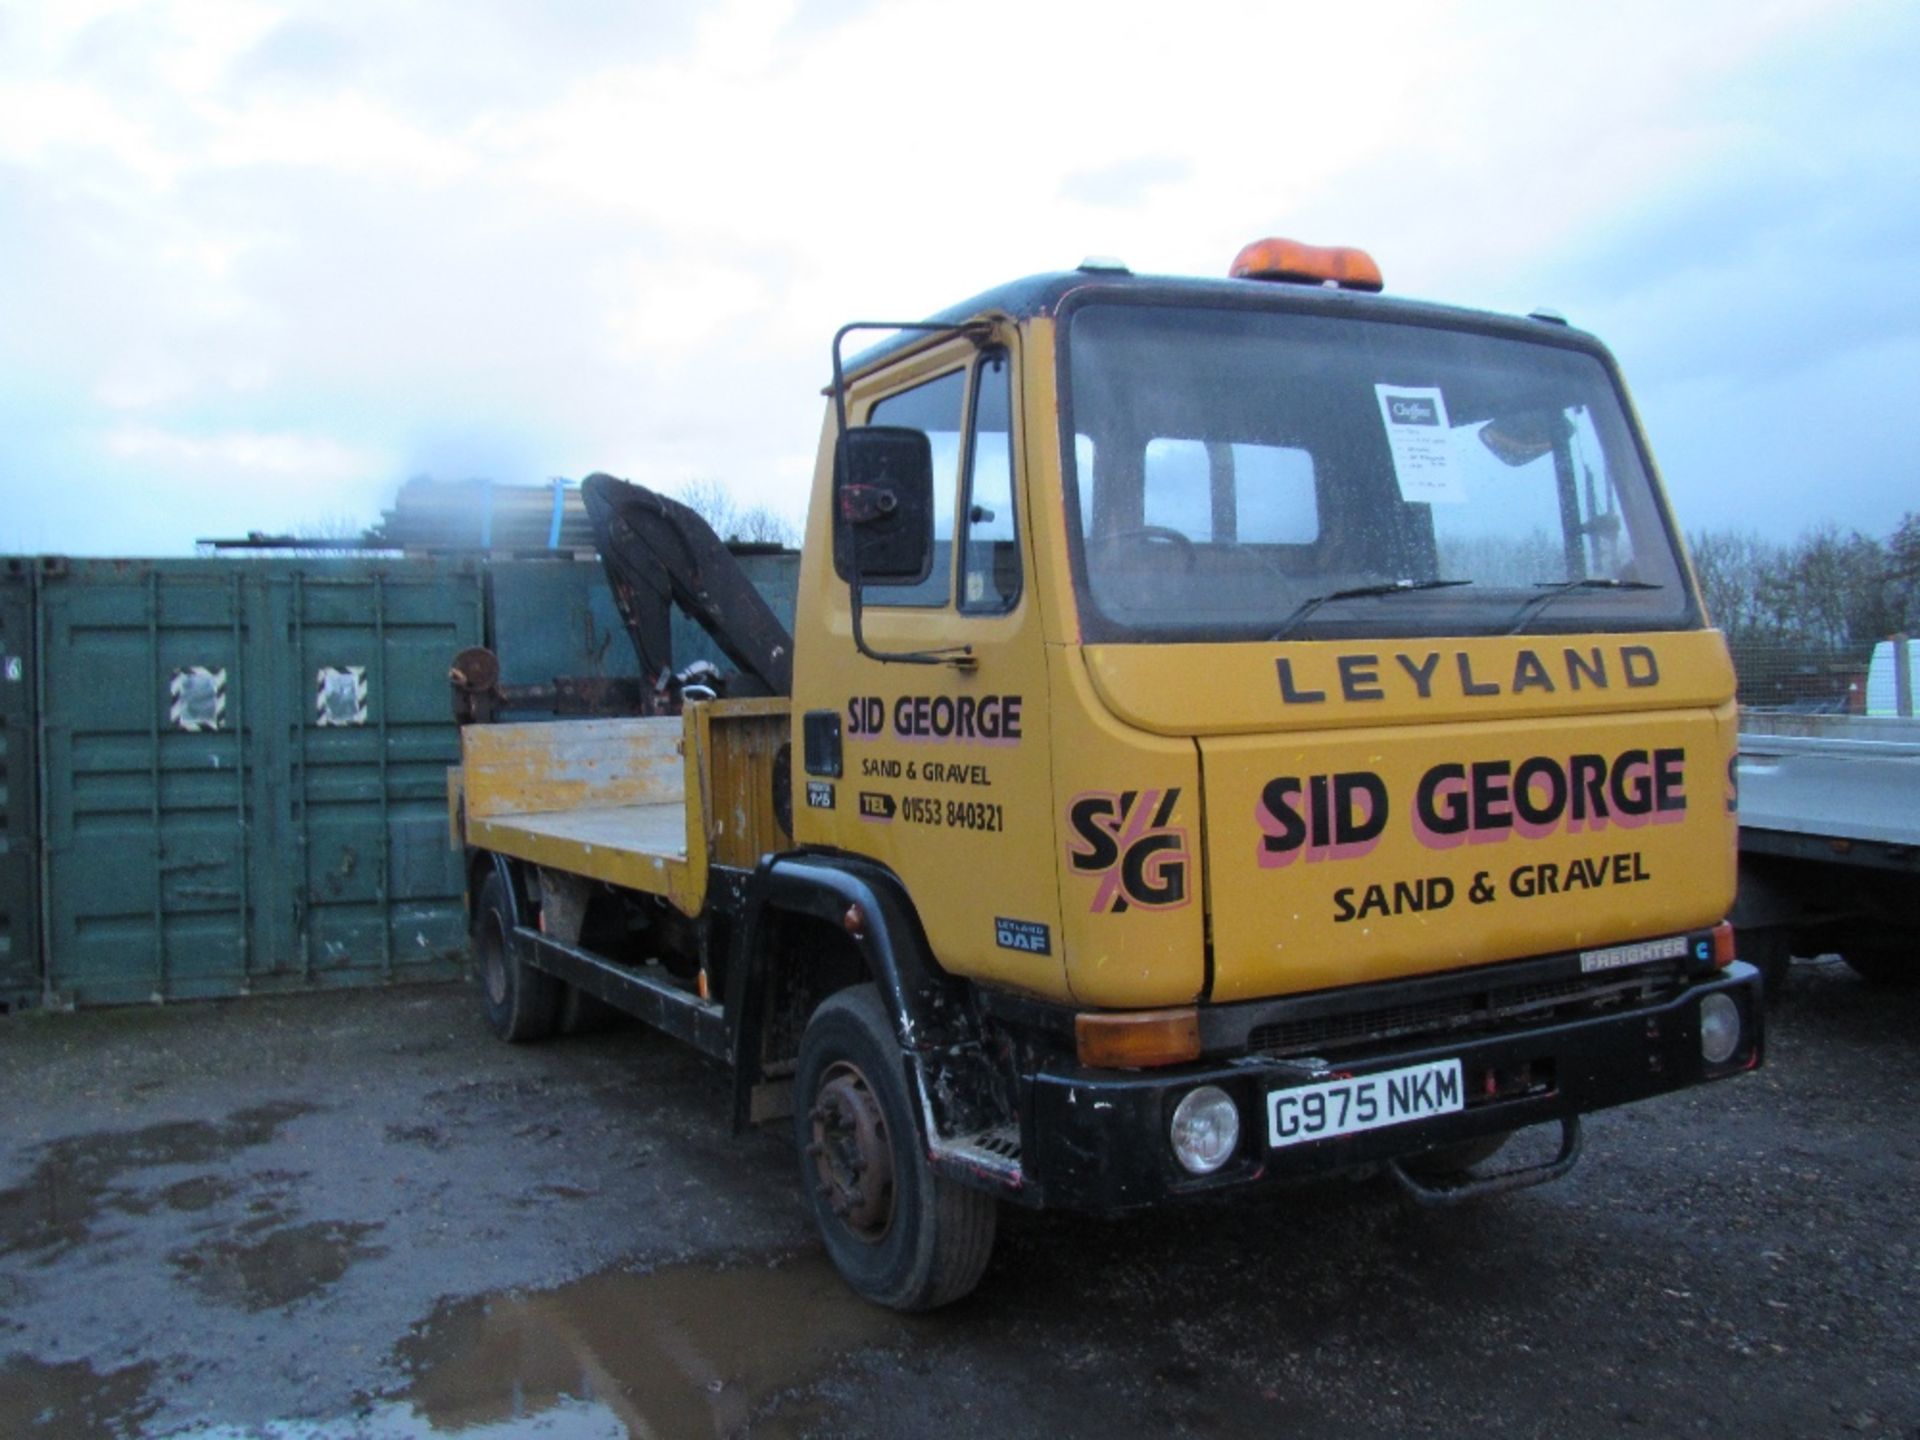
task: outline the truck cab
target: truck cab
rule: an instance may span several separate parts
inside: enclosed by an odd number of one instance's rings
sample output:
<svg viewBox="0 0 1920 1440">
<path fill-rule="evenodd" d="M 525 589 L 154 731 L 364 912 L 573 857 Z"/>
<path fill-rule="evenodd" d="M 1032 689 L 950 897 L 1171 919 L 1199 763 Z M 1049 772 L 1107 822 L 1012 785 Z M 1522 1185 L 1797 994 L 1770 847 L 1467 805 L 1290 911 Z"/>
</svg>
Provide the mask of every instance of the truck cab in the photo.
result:
<svg viewBox="0 0 1920 1440">
<path fill-rule="evenodd" d="M 1109 267 L 1036 277 L 985 294 L 856 358 L 844 373 L 846 425 L 911 428 L 929 436 L 932 559 L 919 579 L 862 586 L 864 647 L 855 644 L 843 509 L 832 498 L 839 421 L 829 412 L 802 566 L 794 697 L 797 843 L 871 859 L 900 880 L 942 971 L 983 988 L 988 1011 L 1074 1040 L 1057 1070 L 1035 1069 L 1029 1099 L 1072 1115 L 1083 1094 L 1146 1087 L 1131 1113 L 1157 1133 L 1200 1067 L 1220 1070 L 1239 1122 L 1231 1156 L 1200 1176 L 1158 1143 L 1082 1146 L 1041 1184 L 1077 1203 L 1120 1206 L 1281 1168 L 1343 1164 L 1411 1141 L 1495 1135 L 1578 1104 L 1610 1103 L 1758 1061 L 1758 1012 L 1721 929 L 1735 886 L 1734 675 L 1721 635 L 1710 628 L 1615 363 L 1599 342 L 1551 316 L 1505 317 L 1386 297 L 1366 257 L 1272 242 L 1245 251 L 1227 281 L 1149 278 Z M 1463 1037 L 1548 1030 L 1574 1038 L 1595 1023 L 1633 1036 L 1607 1078 L 1561 1042 L 1498 1043 L 1460 1071 L 1460 1109 L 1373 1135 L 1328 1120 L 1283 1148 L 1272 1076 L 1341 1075 L 1391 1049 L 1415 1067 Z M 1699 985 L 1732 995 L 1740 1039 L 1718 1065 L 1700 1055 Z"/>
<path fill-rule="evenodd" d="M 1552 320 L 1509 320 L 1342 289 L 1247 279 L 1207 283 L 1085 272 L 1027 280 L 958 307 L 982 327 L 916 344 L 909 334 L 854 367 L 848 400 L 858 422 L 923 429 L 933 442 L 933 564 L 919 583 L 867 587 L 864 626 L 877 649 L 926 652 L 965 645 L 964 663 L 898 665 L 865 658 L 851 644 L 848 583 L 833 567 L 833 505 L 818 497 L 803 555 L 795 713 L 839 715 L 844 767 L 797 812 L 796 840 L 874 856 L 902 876 L 948 969 L 1047 999 L 1107 1010 L 1239 1001 L 1387 980 L 1712 926 L 1732 902 L 1736 827 L 1725 784 L 1735 741 L 1734 676 L 1721 636 L 1708 628 L 1612 361 L 1596 341 Z"/>
</svg>

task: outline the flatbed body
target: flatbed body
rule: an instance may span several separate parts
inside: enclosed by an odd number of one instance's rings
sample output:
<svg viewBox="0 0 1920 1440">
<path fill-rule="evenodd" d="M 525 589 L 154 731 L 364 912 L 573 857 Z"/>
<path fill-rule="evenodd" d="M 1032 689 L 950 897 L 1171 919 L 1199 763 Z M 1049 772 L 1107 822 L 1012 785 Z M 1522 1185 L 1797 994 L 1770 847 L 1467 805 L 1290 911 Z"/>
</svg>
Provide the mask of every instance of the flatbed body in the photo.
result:
<svg viewBox="0 0 1920 1440">
<path fill-rule="evenodd" d="M 771 768 L 774 753 L 786 737 L 788 704 L 780 699 L 743 699 L 694 704 L 683 715 L 469 726 L 462 730 L 462 766 L 453 772 L 456 838 L 469 847 L 523 861 L 540 868 L 663 898 L 688 917 L 702 912 L 712 863 L 751 867 L 763 853 L 783 847 L 784 832 L 772 804 Z"/>
<path fill-rule="evenodd" d="M 1741 714 L 1738 765 L 1740 879 L 1733 917 L 1750 952 L 1777 985 L 1784 982 L 1791 956 L 1835 952 L 1871 978 L 1911 979 L 1916 963 L 1909 937 L 1920 912 L 1914 880 L 1920 873 L 1920 721 L 1900 717 L 1802 714 L 1747 710 Z"/>
<path fill-rule="evenodd" d="M 1920 847 L 1920 720 L 1843 715 L 1807 715 L 1745 711 L 1740 726 L 1740 814 L 1743 848 L 1760 843 L 1756 831 Z"/>
</svg>

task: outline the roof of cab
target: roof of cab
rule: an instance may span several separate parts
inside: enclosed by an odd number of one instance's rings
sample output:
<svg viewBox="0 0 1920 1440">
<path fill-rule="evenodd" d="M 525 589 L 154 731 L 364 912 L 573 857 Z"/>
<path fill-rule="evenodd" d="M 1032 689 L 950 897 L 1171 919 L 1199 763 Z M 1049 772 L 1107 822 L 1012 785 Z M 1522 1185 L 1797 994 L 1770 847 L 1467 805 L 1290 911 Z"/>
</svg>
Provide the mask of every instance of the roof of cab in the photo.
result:
<svg viewBox="0 0 1920 1440">
<path fill-rule="evenodd" d="M 1003 315 L 1017 322 L 1053 313 L 1069 294 L 1085 289 L 1111 294 L 1147 292 L 1170 301 L 1245 302 L 1324 312 L 1342 310 L 1417 323 L 1473 322 L 1533 338 L 1598 348 L 1598 341 L 1558 319 L 1541 315 L 1522 317 L 1350 289 L 1255 279 L 1225 279 L 1140 275 L 1118 268 L 1087 266 L 1076 270 L 1033 275 L 997 286 L 927 317 L 924 324 L 959 324 L 982 316 Z M 849 379 L 903 352 L 936 342 L 939 336 L 921 330 L 897 331 L 843 362 Z"/>
</svg>

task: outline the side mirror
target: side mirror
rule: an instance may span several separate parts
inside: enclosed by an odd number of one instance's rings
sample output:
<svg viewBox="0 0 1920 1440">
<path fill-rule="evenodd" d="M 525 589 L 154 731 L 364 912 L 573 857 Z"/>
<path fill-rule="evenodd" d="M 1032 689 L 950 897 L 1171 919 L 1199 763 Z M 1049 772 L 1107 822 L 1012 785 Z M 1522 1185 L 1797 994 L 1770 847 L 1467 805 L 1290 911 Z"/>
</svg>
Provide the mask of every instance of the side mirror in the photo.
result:
<svg viewBox="0 0 1920 1440">
<path fill-rule="evenodd" d="M 916 584 L 931 574 L 934 546 L 933 470 L 930 440 L 923 431 L 900 427 L 870 426 L 844 431 L 836 446 L 833 488 L 833 545 L 835 570 L 842 579 L 863 583 Z"/>
</svg>

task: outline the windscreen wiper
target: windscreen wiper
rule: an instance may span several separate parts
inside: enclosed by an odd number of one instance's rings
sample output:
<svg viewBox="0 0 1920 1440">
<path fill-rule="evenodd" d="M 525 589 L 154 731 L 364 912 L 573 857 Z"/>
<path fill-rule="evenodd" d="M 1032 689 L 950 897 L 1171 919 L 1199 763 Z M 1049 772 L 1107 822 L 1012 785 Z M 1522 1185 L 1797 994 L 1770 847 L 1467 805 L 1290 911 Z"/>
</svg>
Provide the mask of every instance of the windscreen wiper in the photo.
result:
<svg viewBox="0 0 1920 1440">
<path fill-rule="evenodd" d="M 1309 597 L 1298 606 L 1269 639 L 1269 643 L 1285 639 L 1306 619 L 1324 604 L 1350 599 L 1382 596 L 1469 585 L 1474 582 L 1469 579 L 1402 579 L 1393 581 L 1341 589 Z"/>
<path fill-rule="evenodd" d="M 1577 579 L 1553 582 L 1535 582 L 1542 593 L 1531 597 L 1523 603 L 1505 634 L 1519 634 L 1523 626 L 1541 611 L 1559 599 L 1577 590 L 1623 590 L 1644 591 L 1665 588 L 1658 582 L 1608 577 L 1586 577 Z"/>
</svg>

